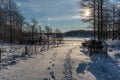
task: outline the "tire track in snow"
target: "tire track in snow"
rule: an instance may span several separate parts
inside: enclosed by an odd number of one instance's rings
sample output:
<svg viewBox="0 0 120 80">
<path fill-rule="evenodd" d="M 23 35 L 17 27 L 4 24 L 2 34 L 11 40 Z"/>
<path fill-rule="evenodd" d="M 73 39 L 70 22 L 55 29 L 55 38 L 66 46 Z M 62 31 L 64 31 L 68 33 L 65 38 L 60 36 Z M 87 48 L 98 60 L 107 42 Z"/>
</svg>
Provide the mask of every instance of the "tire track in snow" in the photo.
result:
<svg viewBox="0 0 120 80">
<path fill-rule="evenodd" d="M 63 73 L 64 77 L 62 80 L 76 80 L 74 79 L 72 73 L 73 75 L 72 71 L 72 67 L 71 62 L 72 64 L 71 59 L 71 54 L 73 49 L 76 48 L 75 46 L 74 48 L 70 49 L 66 55 L 65 57 L 65 61 L 63 65 L 64 65 Z"/>
</svg>

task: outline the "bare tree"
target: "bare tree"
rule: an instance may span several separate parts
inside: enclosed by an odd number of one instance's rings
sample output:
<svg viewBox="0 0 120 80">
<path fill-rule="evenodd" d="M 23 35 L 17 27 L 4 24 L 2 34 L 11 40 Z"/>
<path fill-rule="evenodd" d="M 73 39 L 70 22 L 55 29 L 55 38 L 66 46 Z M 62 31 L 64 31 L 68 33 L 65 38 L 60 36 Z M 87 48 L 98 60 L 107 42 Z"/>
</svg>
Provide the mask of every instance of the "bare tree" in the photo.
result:
<svg viewBox="0 0 120 80">
<path fill-rule="evenodd" d="M 58 45 L 63 43 L 63 36 L 62 32 L 58 29 L 55 30 L 56 37 L 57 47 Z"/>
<path fill-rule="evenodd" d="M 31 28 L 31 37 L 32 43 L 33 45 L 35 40 L 34 39 L 34 35 L 37 31 L 37 28 L 36 28 L 38 24 L 38 21 L 37 20 L 33 18 L 32 20 L 31 18 L 31 26 L 30 24 Z"/>
<path fill-rule="evenodd" d="M 39 42 L 41 45 L 42 41 L 42 32 L 41 25 L 38 26 L 39 32 L 38 31 L 39 35 Z"/>
<path fill-rule="evenodd" d="M 50 41 L 50 35 L 52 32 L 52 28 L 51 28 L 48 26 L 45 27 L 45 32 L 47 36 L 48 49 L 49 49 Z"/>
<path fill-rule="evenodd" d="M 93 26 L 94 26 L 93 30 L 94 28 L 94 40 L 96 37 L 98 41 L 99 40 L 102 41 L 106 38 L 104 37 L 109 35 L 106 35 L 108 31 L 108 29 L 110 29 L 110 31 L 113 30 L 113 35 L 114 33 L 114 27 L 111 29 L 110 28 L 111 28 L 111 24 L 110 26 L 111 22 L 113 26 L 114 26 L 113 22 L 114 23 L 114 18 L 113 20 L 114 16 L 111 14 L 112 12 L 111 8 L 113 8 L 112 5 L 109 0 L 81 0 L 80 4 L 82 9 L 84 10 L 85 8 L 90 9 L 91 9 L 91 15 L 90 13 L 91 16 L 85 19 L 82 20 L 86 22 L 88 22 L 88 21 L 94 24 Z M 80 12 L 83 13 L 83 11 Z M 111 21 L 112 19 L 113 21 Z"/>
<path fill-rule="evenodd" d="M 3 38 L 1 38 L 5 41 L 8 41 L 9 39 L 9 42 L 17 42 L 18 40 L 17 36 L 16 35 L 18 34 L 14 34 L 17 32 L 20 36 L 19 32 L 23 32 L 19 30 L 22 30 L 22 26 L 24 19 L 24 17 L 20 14 L 19 9 L 16 3 L 12 0 L 0 0 L 0 19 L 1 17 L 0 21 L 1 19 L 0 23 L 2 21 L 1 25 L 1 29 L 3 33 L 2 32 Z"/>
</svg>

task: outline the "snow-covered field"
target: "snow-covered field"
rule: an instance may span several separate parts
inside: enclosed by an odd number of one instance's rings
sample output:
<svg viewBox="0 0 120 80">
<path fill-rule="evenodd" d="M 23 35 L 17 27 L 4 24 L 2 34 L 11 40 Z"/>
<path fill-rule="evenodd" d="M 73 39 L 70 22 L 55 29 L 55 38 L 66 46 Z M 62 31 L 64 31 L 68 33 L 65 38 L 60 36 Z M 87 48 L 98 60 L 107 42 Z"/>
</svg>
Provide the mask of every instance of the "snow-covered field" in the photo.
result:
<svg viewBox="0 0 120 80">
<path fill-rule="evenodd" d="M 0 80 L 120 80 L 120 46 L 115 47 L 116 43 L 115 42 L 109 43 L 108 56 L 102 55 L 95 55 L 91 57 L 84 53 L 85 51 L 85 49 L 81 47 L 81 43 L 85 40 L 81 39 L 77 39 L 77 40 L 81 40 L 76 42 L 74 40 L 70 45 L 70 42 L 66 42 L 63 46 L 51 48 L 48 50 L 42 51 L 41 53 L 41 47 L 39 46 L 37 46 L 37 54 L 35 54 L 28 56 L 21 55 L 21 53 L 24 53 L 24 45 L 20 45 L 10 46 L 8 44 L 4 45 L 6 44 L 0 46 L 3 50 L 2 55 L 2 63 L 0 64 L 1 68 L 0 73 Z M 20 56 L 15 57 L 12 56 L 16 54 L 17 55 L 19 54 Z M 68 38 L 65 40 L 69 40 Z M 70 39 L 72 40 L 76 39 L 74 38 L 75 39 Z"/>
</svg>

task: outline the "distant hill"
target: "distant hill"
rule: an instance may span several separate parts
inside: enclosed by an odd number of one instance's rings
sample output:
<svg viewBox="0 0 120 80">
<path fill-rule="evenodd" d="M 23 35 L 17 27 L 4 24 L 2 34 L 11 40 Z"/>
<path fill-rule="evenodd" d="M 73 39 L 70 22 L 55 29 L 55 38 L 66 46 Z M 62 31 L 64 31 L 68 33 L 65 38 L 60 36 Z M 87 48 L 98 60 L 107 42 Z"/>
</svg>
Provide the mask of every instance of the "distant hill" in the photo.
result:
<svg viewBox="0 0 120 80">
<path fill-rule="evenodd" d="M 79 37 L 77 38 L 82 37 L 92 37 L 93 35 L 93 31 L 83 30 L 70 30 L 72 31 L 68 31 L 64 33 L 64 36 L 67 37 Z"/>
</svg>

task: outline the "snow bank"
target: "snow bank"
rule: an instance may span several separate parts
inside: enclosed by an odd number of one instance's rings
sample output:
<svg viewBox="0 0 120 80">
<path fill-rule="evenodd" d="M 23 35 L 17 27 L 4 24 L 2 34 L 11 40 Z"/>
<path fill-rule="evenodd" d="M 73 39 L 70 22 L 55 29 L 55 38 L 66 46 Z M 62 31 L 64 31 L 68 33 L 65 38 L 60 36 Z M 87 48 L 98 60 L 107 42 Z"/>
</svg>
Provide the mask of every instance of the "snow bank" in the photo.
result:
<svg viewBox="0 0 120 80">
<path fill-rule="evenodd" d="M 113 40 L 112 42 L 108 42 L 109 47 L 112 48 L 120 49 L 120 40 Z"/>
</svg>

